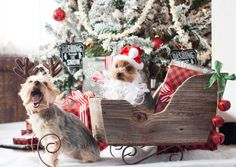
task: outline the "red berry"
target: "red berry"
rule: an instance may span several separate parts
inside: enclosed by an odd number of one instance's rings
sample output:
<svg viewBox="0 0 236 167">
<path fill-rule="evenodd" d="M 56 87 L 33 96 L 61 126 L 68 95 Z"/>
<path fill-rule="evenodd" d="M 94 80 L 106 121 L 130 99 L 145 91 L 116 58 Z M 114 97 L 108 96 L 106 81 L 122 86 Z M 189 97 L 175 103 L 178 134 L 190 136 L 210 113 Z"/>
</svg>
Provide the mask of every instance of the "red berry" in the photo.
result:
<svg viewBox="0 0 236 167">
<path fill-rule="evenodd" d="M 65 19 L 65 13 L 63 9 L 61 8 L 59 8 L 55 10 L 53 14 L 53 18 L 57 21 L 61 21 Z"/>
<path fill-rule="evenodd" d="M 224 119 L 220 116 L 215 116 L 213 117 L 212 118 L 212 122 L 213 126 L 218 127 L 222 127 L 224 123 Z"/>
<path fill-rule="evenodd" d="M 157 37 L 155 39 L 154 37 L 152 44 L 153 42 L 153 48 L 156 49 L 160 47 L 164 42 L 163 40 Z"/>
<path fill-rule="evenodd" d="M 213 134 L 212 134 L 211 138 L 213 143 L 216 144 L 222 144 L 224 141 L 224 134 L 220 133 L 215 133 Z"/>
<path fill-rule="evenodd" d="M 223 111 L 224 112 L 230 109 L 231 106 L 230 101 L 226 100 L 221 100 L 218 105 L 219 110 Z"/>
</svg>

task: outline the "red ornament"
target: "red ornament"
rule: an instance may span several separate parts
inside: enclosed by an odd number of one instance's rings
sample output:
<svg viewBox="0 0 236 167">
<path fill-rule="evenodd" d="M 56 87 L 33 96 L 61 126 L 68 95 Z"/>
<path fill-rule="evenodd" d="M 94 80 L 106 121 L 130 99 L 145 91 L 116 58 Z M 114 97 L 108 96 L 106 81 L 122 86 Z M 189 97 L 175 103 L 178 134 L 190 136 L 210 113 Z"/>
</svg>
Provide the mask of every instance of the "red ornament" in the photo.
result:
<svg viewBox="0 0 236 167">
<path fill-rule="evenodd" d="M 212 119 L 212 123 L 214 127 L 222 127 L 224 123 L 224 119 L 220 116 L 214 116 Z"/>
<path fill-rule="evenodd" d="M 224 134 L 220 133 L 216 133 L 216 132 L 212 134 L 211 138 L 213 143 L 216 144 L 222 144 L 224 142 L 224 138 L 225 140 Z"/>
<path fill-rule="evenodd" d="M 224 112 L 230 109 L 231 105 L 230 101 L 226 100 L 221 100 L 218 105 L 219 111 L 220 109 L 223 113 Z"/>
<path fill-rule="evenodd" d="M 154 38 L 152 43 L 153 45 L 154 50 L 155 49 L 159 48 L 163 43 L 164 45 L 164 41 L 160 38 L 156 37 L 157 38 Z"/>
<path fill-rule="evenodd" d="M 65 19 L 65 12 L 62 8 L 58 8 L 54 11 L 53 16 L 53 18 L 57 21 L 61 21 Z"/>
</svg>

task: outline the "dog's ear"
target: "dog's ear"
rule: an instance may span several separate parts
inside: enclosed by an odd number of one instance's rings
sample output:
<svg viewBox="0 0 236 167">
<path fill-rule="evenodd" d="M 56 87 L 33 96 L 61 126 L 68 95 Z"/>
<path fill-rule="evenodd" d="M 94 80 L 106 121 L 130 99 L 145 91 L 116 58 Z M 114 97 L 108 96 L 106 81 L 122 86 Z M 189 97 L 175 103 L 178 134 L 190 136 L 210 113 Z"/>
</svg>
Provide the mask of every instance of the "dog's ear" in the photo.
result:
<svg viewBox="0 0 236 167">
<path fill-rule="evenodd" d="M 27 98 L 28 96 L 27 97 L 27 92 L 25 88 L 27 87 L 26 84 L 21 84 L 21 88 L 19 92 L 18 93 L 18 97 L 19 95 L 22 101 L 23 101 L 23 105 L 25 105 L 28 100 Z"/>
</svg>

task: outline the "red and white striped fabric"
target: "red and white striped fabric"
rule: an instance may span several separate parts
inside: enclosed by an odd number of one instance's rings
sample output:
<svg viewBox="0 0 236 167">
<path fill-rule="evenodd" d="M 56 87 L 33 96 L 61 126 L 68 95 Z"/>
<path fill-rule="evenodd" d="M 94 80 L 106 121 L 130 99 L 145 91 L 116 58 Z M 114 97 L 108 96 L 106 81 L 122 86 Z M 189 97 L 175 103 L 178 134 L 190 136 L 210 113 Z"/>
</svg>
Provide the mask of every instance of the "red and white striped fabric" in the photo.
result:
<svg viewBox="0 0 236 167">
<path fill-rule="evenodd" d="M 92 91 L 88 91 L 84 93 L 80 92 L 82 91 L 76 90 L 78 91 L 71 91 L 70 96 L 69 94 L 68 98 L 82 105 L 83 104 L 88 103 L 88 98 L 90 97 L 94 97 L 95 95 Z"/>
<path fill-rule="evenodd" d="M 112 64 L 113 58 L 112 56 L 106 56 L 105 59 L 105 70 L 109 70 L 109 68 L 110 68 Z"/>
<path fill-rule="evenodd" d="M 101 72 L 97 71 L 93 74 L 92 79 L 99 85 L 103 85 L 104 81 L 104 77 Z"/>
<path fill-rule="evenodd" d="M 170 101 L 170 100 L 173 95 L 173 94 L 175 91 L 169 84 L 165 83 L 161 88 L 159 97 L 162 102 L 166 102 L 165 103 Z"/>
<path fill-rule="evenodd" d="M 69 99 L 75 102 L 79 105 L 79 115 L 78 115 L 80 120 L 89 128 L 91 127 L 90 117 L 89 110 L 89 103 L 88 98 L 91 97 L 95 97 L 95 94 L 94 93 L 90 91 L 83 93 L 81 91 L 77 90 L 78 91 L 71 91 L 70 95 L 68 96 L 68 100 Z"/>
<path fill-rule="evenodd" d="M 97 71 L 93 74 L 92 78 L 94 81 L 95 82 L 100 86 L 102 86 L 104 83 L 104 76 L 101 72 Z M 105 70 L 108 71 L 109 71 L 112 64 L 113 58 L 112 56 L 106 56 L 105 59 L 104 64 L 105 62 Z"/>
</svg>

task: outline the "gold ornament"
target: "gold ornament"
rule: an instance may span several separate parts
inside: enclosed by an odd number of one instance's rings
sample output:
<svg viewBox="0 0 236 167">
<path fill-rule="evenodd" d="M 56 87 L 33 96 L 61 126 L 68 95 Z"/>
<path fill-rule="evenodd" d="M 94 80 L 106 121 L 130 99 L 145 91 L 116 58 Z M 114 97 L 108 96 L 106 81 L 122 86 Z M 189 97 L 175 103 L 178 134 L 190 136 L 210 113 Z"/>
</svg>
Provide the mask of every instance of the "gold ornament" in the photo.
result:
<svg viewBox="0 0 236 167">
<path fill-rule="evenodd" d="M 94 43 L 93 38 L 89 37 L 88 37 L 85 42 L 84 44 L 89 48 L 90 48 L 94 47 Z"/>
</svg>

